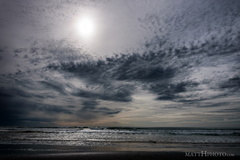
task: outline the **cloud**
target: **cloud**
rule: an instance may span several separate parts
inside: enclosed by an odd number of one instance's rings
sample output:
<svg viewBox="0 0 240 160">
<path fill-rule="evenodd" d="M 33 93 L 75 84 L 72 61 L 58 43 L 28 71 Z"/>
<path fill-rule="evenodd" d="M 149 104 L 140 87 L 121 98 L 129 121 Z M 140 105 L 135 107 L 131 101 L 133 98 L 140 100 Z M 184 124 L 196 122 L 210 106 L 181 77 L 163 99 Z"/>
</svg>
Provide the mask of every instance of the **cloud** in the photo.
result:
<svg viewBox="0 0 240 160">
<path fill-rule="evenodd" d="M 63 95 L 67 94 L 65 92 L 64 86 L 63 88 L 62 84 L 55 82 L 53 82 L 49 80 L 50 81 L 41 81 L 40 83 L 44 85 L 45 87 L 46 85 L 46 89 L 49 90 L 53 89 L 54 90 L 58 92 Z"/>
<path fill-rule="evenodd" d="M 147 35 L 141 33 L 145 40 L 135 53 L 132 49 L 124 48 L 122 53 L 118 52 L 107 56 L 88 54 L 81 43 L 77 46 L 74 40 L 68 37 L 63 38 L 68 31 L 61 33 L 62 28 L 56 29 L 58 24 L 66 21 L 67 17 L 74 14 L 62 12 L 63 16 L 59 13 L 76 3 L 64 1 L 47 4 L 40 2 L 32 2 L 28 5 L 16 2 L 5 5 L 14 6 L 9 10 L 1 10 L 0 18 L 4 19 L 9 15 L 18 19 L 8 19 L 8 24 L 20 24 L 25 27 L 25 21 L 32 28 L 42 32 L 47 30 L 46 34 L 51 33 L 50 37 L 33 34 L 33 29 L 29 33 L 33 37 L 29 39 L 12 36 L 26 45 L 17 48 L 14 42 L 0 45 L 0 79 L 1 121 L 3 125 L 20 125 L 32 119 L 38 123 L 48 121 L 52 123 L 70 120 L 63 117 L 71 117 L 75 120 L 100 120 L 105 117 L 117 116 L 125 114 L 139 114 L 138 111 L 147 111 L 150 118 L 152 114 L 185 113 L 184 106 L 190 108 L 200 115 L 204 114 L 198 110 L 206 110 L 216 109 L 216 113 L 225 112 L 226 118 L 239 101 L 238 97 L 240 85 L 239 71 L 240 31 L 239 14 L 238 10 L 240 3 L 223 1 L 217 3 L 192 1 L 183 0 L 184 3 L 169 1 L 151 11 L 153 6 L 145 10 L 136 11 L 135 20 L 137 25 L 141 24 L 142 30 L 146 31 Z M 20 35 L 25 33 L 24 29 L 13 27 L 15 32 L 19 32 Z M 48 21 L 49 18 L 58 17 L 51 25 Z M 130 35 L 126 35 L 128 39 L 121 44 L 131 42 Z M 24 14 L 23 9 L 25 5 L 27 11 L 37 11 Z M 121 35 L 116 35 L 109 34 L 113 40 Z M 44 10 L 44 5 L 49 5 L 49 10 Z M 4 27 L 0 25 L 1 33 L 5 31 Z M 118 2 L 108 2 L 115 6 Z M 141 2 L 140 7 L 144 6 L 145 2 Z M 115 20 L 109 23 L 114 25 Z M 59 4 L 60 9 L 54 5 Z M 35 28 L 35 23 L 40 25 Z M 141 96 L 139 91 L 144 91 Z M 42 24 L 37 23 L 38 19 Z M 55 31 L 50 32 L 54 27 Z M 124 2 L 119 2 L 123 6 Z M 32 18 L 29 13 L 33 13 Z M 43 113 L 47 117 L 42 117 Z M 167 111 L 163 108 L 172 110 Z M 77 7 L 74 7 L 75 12 Z"/>
<path fill-rule="evenodd" d="M 151 85 L 149 89 L 154 93 L 155 93 L 160 96 L 156 99 L 161 100 L 174 100 L 181 97 L 176 94 L 188 91 L 186 90 L 190 88 L 192 91 L 194 87 L 198 86 L 198 84 L 197 82 L 193 82 L 190 81 L 186 82 L 181 82 L 176 84 L 166 83 L 156 83 Z"/>
<path fill-rule="evenodd" d="M 22 122 L 20 117 L 19 119 L 20 114 L 21 116 L 21 111 L 15 110 L 17 109 L 12 109 L 12 108 L 6 101 L 5 99 L 3 102 L 2 98 L 0 104 L 1 104 L 0 121 L 1 119 L 0 124 L 1 126 L 16 125 L 21 125 Z M 17 105 L 16 103 L 15 105 Z"/>
<path fill-rule="evenodd" d="M 212 108 L 224 107 L 224 105 L 233 105 L 232 103 L 224 102 L 218 102 L 221 97 L 230 97 L 233 91 L 238 91 L 239 76 L 235 76 L 237 71 L 235 68 L 237 65 L 237 54 L 233 54 L 226 56 L 224 54 L 210 55 L 201 51 L 190 53 L 190 51 L 184 49 L 159 51 L 150 51 L 146 50 L 144 54 L 121 54 L 109 57 L 99 59 L 95 59 L 90 56 L 77 56 L 78 51 L 74 49 L 70 50 L 66 50 L 54 45 L 49 45 L 48 47 L 36 49 L 34 52 L 30 50 L 31 54 L 36 54 L 32 57 L 29 56 L 24 58 L 29 64 L 29 66 L 36 66 L 32 71 L 28 72 L 22 68 L 22 73 L 11 74 L 12 79 L 15 83 L 17 87 L 12 88 L 4 81 L 10 77 L 10 75 L 4 75 L 1 80 L 6 89 L 1 93 L 2 97 L 24 98 L 24 104 L 30 110 L 22 112 L 14 108 L 12 109 L 16 111 L 11 114 L 9 110 L 2 109 L 3 113 L 8 114 L 23 123 L 27 120 L 31 119 L 28 114 L 30 111 L 38 113 L 44 113 L 49 116 L 52 115 L 52 119 L 48 117 L 40 118 L 43 121 L 48 120 L 54 123 L 59 120 L 56 115 L 65 115 L 74 117 L 83 121 L 102 119 L 104 117 L 110 117 L 114 115 L 123 114 L 124 105 L 116 107 L 101 105 L 101 101 L 113 102 L 116 105 L 122 103 L 129 104 L 130 102 L 134 104 L 137 101 L 133 98 L 137 93 L 137 88 L 148 91 L 153 94 L 157 98 L 149 100 L 154 104 L 165 101 L 175 103 L 172 107 L 181 106 L 176 109 L 182 112 L 182 106 L 192 106 L 192 108 Z M 14 52 L 20 55 L 26 52 L 26 49 L 18 50 Z M 234 78 L 226 78 L 226 73 Z M 235 61 L 231 61 L 232 67 L 230 64 L 230 59 L 236 59 Z M 74 108 L 65 107 L 70 105 L 75 106 Z M 66 53 L 68 56 L 61 57 L 61 55 Z M 216 101 L 207 103 L 205 102 L 209 100 Z M 223 63 L 226 68 L 221 68 Z M 163 103 L 163 108 L 168 106 Z M 56 105 L 52 102 L 57 100 Z M 214 65 L 211 63 L 214 58 Z M 55 54 L 61 54 L 57 57 Z M 43 63 L 38 65 L 39 61 Z M 184 56 L 185 52 L 188 56 Z M 151 111 L 159 109 L 156 108 Z"/>
<path fill-rule="evenodd" d="M 16 87 L 11 87 L 3 86 L 5 87 L 0 87 L 0 96 L 3 97 L 11 98 L 18 97 L 29 98 L 33 96 L 34 95 L 32 95 L 28 93 L 23 90 L 20 89 Z"/>
<path fill-rule="evenodd" d="M 85 107 L 82 108 L 82 111 L 91 110 L 97 109 L 96 108 L 96 107 L 99 103 L 95 100 L 90 101 L 90 100 L 86 101 L 85 101 L 81 104 Z"/>
<path fill-rule="evenodd" d="M 68 114 L 74 114 L 74 110 L 71 109 L 73 109 L 72 107 L 64 106 L 56 106 L 44 104 L 33 104 L 36 106 L 31 108 L 36 111 L 42 111 L 46 113 L 47 114 L 57 114 L 61 113 Z"/>
<path fill-rule="evenodd" d="M 226 82 L 222 82 L 222 84 L 220 86 L 221 89 L 230 89 L 234 91 L 238 91 L 239 93 L 240 89 L 240 77 L 236 76 L 232 78 L 229 78 Z"/>
<path fill-rule="evenodd" d="M 72 73 L 80 79 L 84 79 L 84 80 L 88 86 L 96 85 L 98 89 L 96 90 L 86 90 L 80 89 L 72 95 L 87 98 L 93 98 L 111 101 L 128 102 L 132 101 L 132 97 L 135 93 L 133 88 L 140 87 L 157 95 L 156 100 L 165 100 L 186 103 L 190 103 L 199 102 L 204 100 L 217 98 L 222 95 L 226 95 L 227 93 L 220 92 L 223 87 L 224 77 L 218 73 L 233 75 L 236 71 L 228 64 L 233 57 L 237 57 L 237 54 L 232 53 L 232 55 L 225 56 L 221 47 L 225 45 L 218 44 L 218 49 L 211 49 L 211 43 L 215 43 L 215 41 L 210 41 L 208 50 L 219 54 L 214 55 L 203 52 L 201 45 L 188 48 L 184 45 L 182 47 L 169 50 L 169 48 L 164 50 L 156 51 L 147 50 L 142 54 L 132 53 L 134 54 L 121 54 L 103 59 L 82 61 L 78 62 L 71 61 L 67 62 L 53 63 L 47 66 L 49 69 L 65 73 Z M 205 90 L 211 91 L 215 87 L 216 93 L 205 98 L 201 92 Z M 201 74 L 196 74 L 197 78 L 192 78 L 197 70 L 202 69 L 206 68 L 207 69 L 202 71 L 205 75 L 201 77 Z M 229 80 L 228 86 L 237 85 L 238 78 Z M 222 61 L 222 57 L 226 57 L 223 66 L 221 63 Z M 215 59 L 215 63 L 213 66 L 210 62 Z M 124 85 L 129 82 L 132 85 Z M 219 89 L 217 88 L 218 84 L 221 84 Z M 220 67 L 225 67 L 222 71 Z M 210 78 L 214 75 L 218 77 Z M 217 69 L 221 72 L 216 73 Z M 233 62 L 237 65 L 237 61 Z M 114 85 L 118 82 L 117 86 Z M 216 82 L 212 81 L 216 79 Z"/>
<path fill-rule="evenodd" d="M 0 100 L 0 125 L 3 126 L 15 126 L 22 125 L 24 124 L 23 120 L 26 116 L 28 112 L 27 108 L 28 108 L 29 105 L 27 101 L 23 101 L 25 100 L 19 98 L 15 98 L 14 96 L 4 93 L 1 93 Z"/>
<path fill-rule="evenodd" d="M 127 86 L 121 86 L 121 88 L 114 88 L 112 87 L 109 89 L 104 90 L 99 92 L 89 91 L 80 90 L 76 93 L 73 94 L 73 95 L 86 98 L 92 98 L 105 100 L 109 101 L 124 102 L 129 102 L 133 99 L 131 98 L 132 92 L 132 88 L 134 88 L 130 86 L 128 89 Z"/>
<path fill-rule="evenodd" d="M 112 109 L 105 107 L 96 107 L 100 104 L 95 100 L 87 100 L 89 101 L 85 101 L 81 104 L 84 106 L 81 110 L 81 112 L 99 113 L 105 115 L 112 115 L 120 113 L 122 111 L 119 109 Z"/>
<path fill-rule="evenodd" d="M 104 107 L 101 107 L 99 108 L 95 111 L 93 112 L 105 114 L 107 115 L 111 115 L 118 114 L 122 111 L 119 109 L 112 109 Z"/>
<path fill-rule="evenodd" d="M 48 121 L 49 125 L 56 121 L 57 120 L 56 115 L 59 114 L 74 114 L 74 108 L 70 106 L 62 106 L 52 105 L 41 102 L 33 101 L 35 99 L 31 99 L 36 96 L 22 96 L 22 95 L 21 91 L 20 94 L 15 92 L 11 90 L 7 90 L 1 89 L 0 92 L 0 125 L 3 126 L 19 126 L 26 125 L 37 126 L 42 125 L 41 122 L 45 122 Z M 42 112 L 46 115 L 41 117 L 36 116 L 36 117 L 31 116 L 34 112 L 37 116 L 41 112 Z M 40 99 L 45 99 L 45 97 L 40 95 Z"/>
<path fill-rule="evenodd" d="M 238 108 L 228 108 L 230 109 L 226 108 L 228 109 L 223 109 L 212 111 L 210 112 L 217 113 L 235 113 L 233 114 L 238 115 L 240 111 L 240 109 Z M 240 116 L 238 116 L 239 117 L 240 119 Z M 230 116 L 229 118 L 231 118 Z M 232 118 L 233 118 L 233 117 L 232 116 Z"/>
</svg>

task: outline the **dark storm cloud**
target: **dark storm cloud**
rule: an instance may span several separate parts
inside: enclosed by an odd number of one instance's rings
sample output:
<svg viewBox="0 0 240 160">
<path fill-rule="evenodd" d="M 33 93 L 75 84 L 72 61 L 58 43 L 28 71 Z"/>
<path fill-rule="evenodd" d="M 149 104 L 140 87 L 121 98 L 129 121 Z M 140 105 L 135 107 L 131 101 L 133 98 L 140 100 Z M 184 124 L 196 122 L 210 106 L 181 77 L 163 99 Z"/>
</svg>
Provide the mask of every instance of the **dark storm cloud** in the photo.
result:
<svg viewBox="0 0 240 160">
<path fill-rule="evenodd" d="M 60 94 L 63 94 L 63 91 L 60 90 L 62 84 L 59 84 L 59 86 L 52 84 L 55 88 L 52 88 L 48 86 L 46 88 L 46 84 L 41 83 L 44 81 L 33 81 L 30 76 L 30 78 L 22 78 L 26 75 L 24 74 L 22 75 L 21 73 L 18 73 L 14 74 L 9 74 L 1 77 L 2 82 L 0 88 L 0 95 L 5 96 L 11 97 L 16 98 L 14 97 L 21 98 L 26 98 L 24 99 L 30 98 L 28 99 L 35 98 L 42 99 L 47 98 L 51 98 L 56 97 L 52 94 L 48 93 L 48 91 L 55 90 L 60 92 Z M 11 80 L 10 82 L 6 82 L 2 79 L 8 79 L 11 78 Z M 41 91 L 42 91 L 46 94 L 41 94 L 37 92 L 35 92 L 36 90 Z M 49 85 L 54 82 L 49 80 Z"/>
<path fill-rule="evenodd" d="M 112 109 L 105 107 L 100 107 L 95 111 L 93 112 L 97 113 L 101 113 L 107 115 L 111 115 L 118 114 L 122 111 L 119 109 Z"/>
<path fill-rule="evenodd" d="M 81 104 L 84 106 L 81 110 L 81 112 L 97 113 L 99 113 L 105 115 L 112 115 L 120 113 L 122 111 L 119 109 L 112 109 L 105 107 L 96 107 L 100 104 L 95 100 L 87 100 L 89 101 L 85 101 Z"/>
<path fill-rule="evenodd" d="M 77 78 L 85 80 L 88 83 L 85 85 L 90 87 L 93 85 L 97 85 L 97 86 L 102 89 L 100 91 L 88 90 L 83 90 L 81 89 L 76 91 L 73 95 L 81 97 L 90 98 L 102 99 L 103 100 L 111 101 L 128 102 L 132 100 L 131 96 L 134 92 L 134 86 L 129 84 L 115 84 L 115 82 L 113 81 L 119 80 L 114 76 L 117 76 L 122 73 L 118 71 L 117 72 L 116 66 L 120 65 L 121 67 L 121 63 L 118 64 L 117 61 L 114 65 L 108 58 L 105 60 L 88 60 L 80 62 L 76 62 L 70 61 L 66 63 L 53 63 L 49 65 L 48 64 L 48 69 L 53 70 L 59 71 L 61 73 L 73 73 Z M 112 60 L 115 58 L 111 58 Z"/>
<path fill-rule="evenodd" d="M 240 77 L 236 76 L 234 77 L 229 79 L 225 82 L 223 82 L 220 86 L 221 89 L 231 89 L 235 91 L 240 91 Z"/>
<path fill-rule="evenodd" d="M 12 95 L 10 96 L 4 93 L 0 95 L 0 126 L 8 126 L 14 125 L 12 126 L 22 125 L 23 123 L 23 118 L 27 115 L 28 111 L 27 109 L 28 103 L 28 102 L 18 98 L 14 98 Z"/>
<path fill-rule="evenodd" d="M 101 73 L 102 68 L 92 61 L 87 61 L 77 64 L 76 65 L 73 61 L 69 61 L 66 63 L 55 64 L 51 64 L 47 67 L 50 69 L 60 69 L 67 72 L 73 73 L 77 76 L 84 77 L 88 78 L 90 80 L 94 78 L 95 78 L 99 77 Z M 98 79 L 94 79 L 96 80 Z"/>
<path fill-rule="evenodd" d="M 29 98 L 34 96 L 16 87 L 10 87 L 8 88 L 4 87 L 0 87 L 0 95 L 3 97 L 18 97 Z"/>
<path fill-rule="evenodd" d="M 153 53 L 152 54 L 146 53 L 148 54 L 141 55 L 137 54 L 125 55 L 121 55 L 120 57 L 116 57 L 108 58 L 105 60 L 110 64 L 110 68 L 112 63 L 118 64 L 114 67 L 114 72 L 112 75 L 113 78 L 119 80 L 126 80 L 147 81 L 153 81 L 165 79 L 173 77 L 175 72 L 174 68 L 161 66 L 161 62 L 162 60 L 159 56 L 161 55 Z"/>
<path fill-rule="evenodd" d="M 62 84 L 56 83 L 58 82 L 46 81 L 41 81 L 40 83 L 44 85 L 45 87 L 46 85 L 46 89 L 51 90 L 52 89 L 58 92 L 63 95 L 67 94 L 65 92 L 64 86 L 63 88 Z"/>
<path fill-rule="evenodd" d="M 90 101 L 90 100 L 86 101 L 85 101 L 81 104 L 85 107 L 82 108 L 82 111 L 91 110 L 97 109 L 96 108 L 96 107 L 99 103 L 95 100 Z"/>
<path fill-rule="evenodd" d="M 37 102 L 33 108 L 32 106 L 33 110 L 38 111 L 42 111 L 47 113 L 48 114 L 56 114 L 60 113 L 69 114 L 73 114 L 74 112 L 70 106 L 70 108 L 66 106 L 62 107 L 64 106 L 58 106 L 43 104 L 37 104 Z"/>
<path fill-rule="evenodd" d="M 1 126 L 14 125 L 21 125 L 22 121 L 20 120 L 22 119 L 18 117 L 21 116 L 21 112 L 16 110 L 17 109 L 12 109 L 10 105 L 5 102 L 5 101 L 1 100 L 0 105 L 1 103 L 0 112 L 0 124 Z"/>
<path fill-rule="evenodd" d="M 129 85 L 121 84 L 117 86 L 114 85 L 114 81 L 131 82 L 140 82 L 144 84 L 153 83 L 153 85 L 159 81 L 164 81 L 166 82 L 175 75 L 178 69 L 173 68 L 169 67 L 165 67 L 160 63 L 162 62 L 161 53 L 153 53 L 149 55 L 146 53 L 143 55 L 136 54 L 126 55 L 124 54 L 106 58 L 105 60 L 89 61 L 74 63 L 74 62 L 51 64 L 47 67 L 51 70 L 55 70 L 73 73 L 80 78 L 86 79 L 89 85 L 96 84 L 102 86 L 103 90 L 99 92 L 90 91 L 84 90 L 80 90 L 76 93 L 74 95 L 87 98 L 96 98 L 105 100 L 116 101 L 120 101 L 127 102 L 131 101 L 131 95 L 135 92 L 133 92 L 135 87 L 133 85 Z M 170 92 L 180 92 L 181 89 L 184 90 L 185 84 L 179 84 L 175 86 L 172 84 L 168 85 L 175 88 Z M 153 87 L 149 89 L 154 91 Z"/>
<path fill-rule="evenodd" d="M 14 95 L 5 93 L 6 92 L 1 92 L 0 97 L 0 126 L 18 126 L 27 125 L 36 126 L 41 125 L 42 122 L 47 122 L 50 124 L 56 120 L 55 117 L 50 118 L 44 117 L 38 118 L 40 117 L 35 117 L 35 118 L 30 115 L 31 112 L 37 112 L 35 113 L 43 112 L 46 114 L 54 115 L 59 114 L 70 114 L 74 115 L 73 108 L 74 107 L 69 107 L 63 106 L 65 107 L 53 105 L 49 105 L 42 103 L 32 102 L 25 98 L 22 98 L 19 96 Z"/>
<path fill-rule="evenodd" d="M 133 88 L 126 87 L 123 85 L 116 87 L 112 86 L 114 81 L 131 82 L 141 84 L 145 90 L 146 89 L 150 91 L 158 96 L 157 100 L 166 100 L 190 103 L 205 100 L 208 98 L 197 98 L 190 100 L 191 97 L 183 97 L 178 94 L 197 89 L 198 86 L 202 84 L 207 84 L 206 81 L 198 82 L 186 80 L 181 82 L 174 82 L 173 79 L 178 76 L 184 74 L 189 75 L 192 73 L 188 70 L 206 63 L 206 58 L 214 56 L 203 52 L 200 46 L 194 47 L 195 53 L 190 51 L 183 47 L 183 49 L 173 49 L 169 54 L 168 49 L 164 51 L 160 50 L 155 52 L 151 51 L 147 51 L 143 54 L 125 54 L 117 55 L 100 60 L 83 61 L 78 63 L 70 62 L 64 63 L 51 64 L 47 67 L 51 70 L 55 70 L 73 73 L 80 78 L 83 78 L 87 80 L 89 85 L 95 84 L 103 86 L 103 90 L 99 92 L 80 90 L 76 93 L 74 95 L 87 98 L 94 98 L 113 101 L 131 101 L 131 95 L 134 94 Z M 226 86 L 238 85 L 238 78 L 236 78 L 228 81 L 231 82 Z M 196 53 L 204 55 L 196 60 Z M 214 52 L 222 51 L 221 46 L 219 50 L 214 49 Z M 211 96 L 207 99 L 220 97 L 218 96 Z M 217 55 L 217 58 L 221 58 L 221 54 Z M 184 56 L 178 56 L 182 54 Z"/>
<path fill-rule="evenodd" d="M 128 80 L 135 81 L 133 80 L 140 81 L 153 81 L 165 79 L 173 77 L 175 73 L 176 69 L 174 68 L 164 66 L 164 61 L 166 58 L 162 52 L 147 52 L 143 55 L 137 54 L 122 54 L 110 57 L 100 60 L 90 60 L 77 63 L 73 61 L 64 62 L 56 63 L 51 63 L 47 68 L 52 69 L 61 70 L 72 73 L 81 77 L 87 77 L 89 80 L 94 79 L 95 83 L 97 81 L 96 77 L 100 78 L 100 81 L 105 78 L 105 79 L 126 81 Z M 167 58 L 171 58 L 171 56 Z"/>
<path fill-rule="evenodd" d="M 159 100 L 173 100 L 181 97 L 176 96 L 177 93 L 187 92 L 187 88 L 191 88 L 191 89 L 199 85 L 198 84 L 197 82 L 193 82 L 189 81 L 191 82 L 181 82 L 176 84 L 166 83 L 160 83 L 152 84 L 149 89 L 153 92 L 160 96 L 156 98 Z"/>
<path fill-rule="evenodd" d="M 131 86 L 124 86 L 124 85 L 119 88 L 117 88 L 111 87 L 111 89 L 107 89 L 97 93 L 93 91 L 88 91 L 80 90 L 76 93 L 73 94 L 73 95 L 81 97 L 90 98 L 100 99 L 109 101 L 124 102 L 130 102 L 132 100 L 131 95 L 132 95 L 132 91 L 133 87 Z"/>
<path fill-rule="evenodd" d="M 0 97 L 4 98 L 2 97 L 4 97 L 8 98 L 13 97 L 12 93 L 9 92 L 9 91 L 4 88 L 0 88 Z"/>
</svg>

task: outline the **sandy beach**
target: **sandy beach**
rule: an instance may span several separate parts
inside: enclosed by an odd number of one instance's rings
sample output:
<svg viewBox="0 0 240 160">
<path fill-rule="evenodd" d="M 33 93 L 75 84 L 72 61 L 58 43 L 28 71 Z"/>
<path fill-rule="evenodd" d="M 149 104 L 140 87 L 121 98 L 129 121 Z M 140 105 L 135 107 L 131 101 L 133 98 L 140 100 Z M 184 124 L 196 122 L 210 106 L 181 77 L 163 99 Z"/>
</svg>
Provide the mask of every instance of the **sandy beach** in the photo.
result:
<svg viewBox="0 0 240 160">
<path fill-rule="evenodd" d="M 30 155 L 32 154 L 26 155 L 8 155 L 0 156 L 0 160 L 29 160 L 34 159 L 38 160 L 42 159 L 49 160 L 66 160 L 64 159 L 71 160 L 76 160 L 80 159 L 85 160 L 96 160 L 94 159 L 101 160 L 157 160 L 178 159 L 228 159 L 239 159 L 239 156 L 225 157 L 213 157 L 207 156 L 209 157 L 194 156 L 188 157 L 190 156 L 186 156 L 184 152 L 84 152 L 80 153 L 68 153 L 48 154 L 38 154 Z"/>
</svg>

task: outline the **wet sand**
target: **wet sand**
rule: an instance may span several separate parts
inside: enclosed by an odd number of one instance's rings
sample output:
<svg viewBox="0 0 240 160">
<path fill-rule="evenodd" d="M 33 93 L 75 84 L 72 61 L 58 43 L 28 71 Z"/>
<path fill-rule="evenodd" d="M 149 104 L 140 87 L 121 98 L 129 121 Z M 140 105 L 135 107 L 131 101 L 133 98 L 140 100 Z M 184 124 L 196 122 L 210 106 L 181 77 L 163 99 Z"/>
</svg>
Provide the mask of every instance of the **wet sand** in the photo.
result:
<svg viewBox="0 0 240 160">
<path fill-rule="evenodd" d="M 185 159 L 196 159 L 194 160 L 203 159 L 207 159 L 211 160 L 216 159 L 239 159 L 240 157 L 239 156 L 225 157 L 197 157 L 199 156 L 186 157 L 185 153 L 183 152 L 82 152 L 80 153 L 67 153 L 47 154 L 36 154 L 32 155 L 28 154 L 18 155 L 0 155 L 0 160 L 30 160 L 34 159 L 39 160 L 45 159 L 43 160 L 166 160 Z"/>
</svg>

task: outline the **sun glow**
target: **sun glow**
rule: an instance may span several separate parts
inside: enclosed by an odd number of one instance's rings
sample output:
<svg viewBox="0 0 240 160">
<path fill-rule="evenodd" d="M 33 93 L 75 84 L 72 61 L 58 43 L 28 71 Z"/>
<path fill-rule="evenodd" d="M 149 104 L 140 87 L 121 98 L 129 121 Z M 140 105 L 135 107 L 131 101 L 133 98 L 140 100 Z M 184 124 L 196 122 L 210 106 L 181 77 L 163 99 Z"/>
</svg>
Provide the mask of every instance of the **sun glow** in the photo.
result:
<svg viewBox="0 0 240 160">
<path fill-rule="evenodd" d="M 77 29 L 80 34 L 83 38 L 88 38 L 93 36 L 95 32 L 95 25 L 93 19 L 90 17 L 82 17 L 82 18 L 78 20 L 77 25 Z"/>
</svg>

